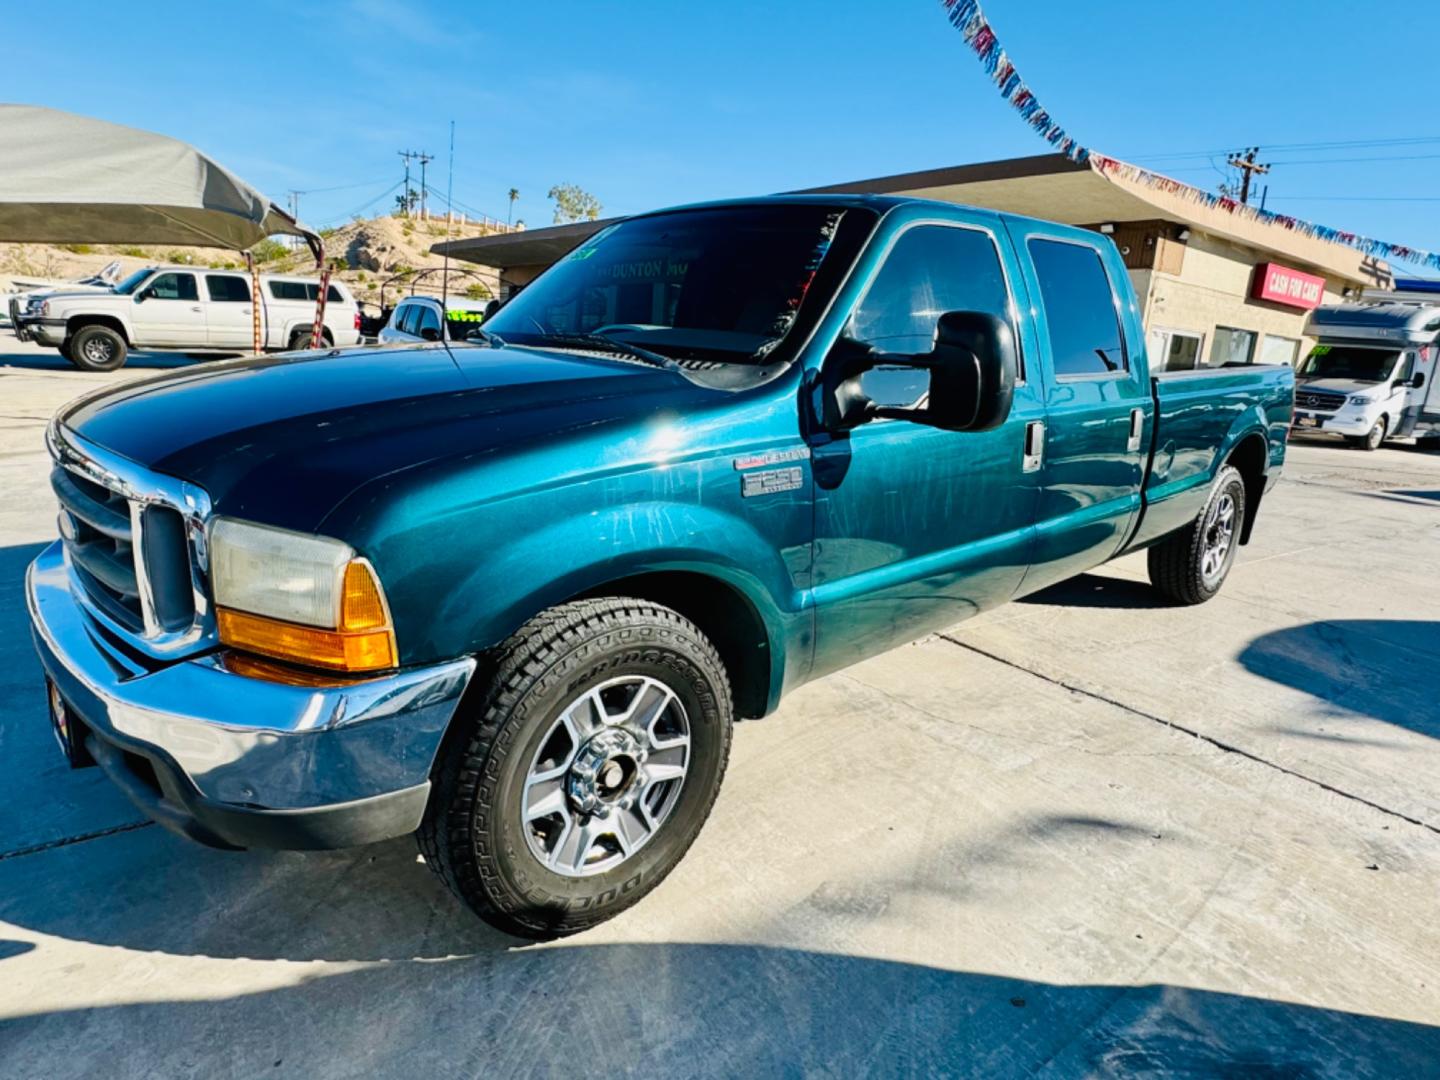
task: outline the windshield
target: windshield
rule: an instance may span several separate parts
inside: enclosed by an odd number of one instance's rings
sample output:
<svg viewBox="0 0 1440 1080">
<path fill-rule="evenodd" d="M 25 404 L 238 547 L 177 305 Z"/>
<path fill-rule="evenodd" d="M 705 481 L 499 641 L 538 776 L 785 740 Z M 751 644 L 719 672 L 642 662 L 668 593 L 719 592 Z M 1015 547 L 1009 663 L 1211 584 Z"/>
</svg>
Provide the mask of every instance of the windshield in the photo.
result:
<svg viewBox="0 0 1440 1080">
<path fill-rule="evenodd" d="M 625 221 L 600 233 L 569 254 L 485 322 L 484 328 L 511 343 L 603 348 L 607 338 L 665 358 L 761 363 L 788 333 L 833 241 L 843 213 L 832 206 L 792 205 L 731 207 L 670 213 Z"/>
<path fill-rule="evenodd" d="M 134 292 L 153 272 L 153 268 L 143 268 L 134 272 L 114 287 L 114 292 L 124 295 L 128 295 Z"/>
<path fill-rule="evenodd" d="M 1345 346 L 1320 344 L 1313 348 L 1297 373 L 1300 379 L 1335 378 L 1377 383 L 1389 379 L 1399 356 L 1399 351 L 1355 346 Z"/>
</svg>

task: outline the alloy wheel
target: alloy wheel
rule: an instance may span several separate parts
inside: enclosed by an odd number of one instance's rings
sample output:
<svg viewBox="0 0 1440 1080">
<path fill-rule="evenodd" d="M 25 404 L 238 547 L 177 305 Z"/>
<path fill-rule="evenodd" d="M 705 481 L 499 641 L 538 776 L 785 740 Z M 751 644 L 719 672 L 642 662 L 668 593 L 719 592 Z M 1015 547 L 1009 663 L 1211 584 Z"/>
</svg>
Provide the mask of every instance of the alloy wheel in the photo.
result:
<svg viewBox="0 0 1440 1080">
<path fill-rule="evenodd" d="M 655 836 L 675 807 L 690 763 L 689 717 L 675 692 L 655 678 L 628 674 L 585 691 L 562 709 L 542 740 L 527 773 L 521 797 L 520 819 L 531 853 L 548 869 L 563 876 L 582 877 L 607 872 L 629 859 Z"/>
</svg>

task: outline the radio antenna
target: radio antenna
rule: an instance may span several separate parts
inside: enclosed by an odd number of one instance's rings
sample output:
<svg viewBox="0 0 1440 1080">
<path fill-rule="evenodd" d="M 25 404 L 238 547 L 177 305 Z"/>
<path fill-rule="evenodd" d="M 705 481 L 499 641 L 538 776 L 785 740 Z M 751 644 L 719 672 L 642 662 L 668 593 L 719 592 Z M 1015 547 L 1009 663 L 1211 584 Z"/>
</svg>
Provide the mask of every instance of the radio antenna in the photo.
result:
<svg viewBox="0 0 1440 1080">
<path fill-rule="evenodd" d="M 447 214 L 446 241 L 443 260 L 442 281 L 442 319 L 448 315 L 448 268 L 450 256 L 451 229 L 454 213 L 452 200 L 455 120 L 450 121 L 449 152 L 446 199 Z"/>
</svg>

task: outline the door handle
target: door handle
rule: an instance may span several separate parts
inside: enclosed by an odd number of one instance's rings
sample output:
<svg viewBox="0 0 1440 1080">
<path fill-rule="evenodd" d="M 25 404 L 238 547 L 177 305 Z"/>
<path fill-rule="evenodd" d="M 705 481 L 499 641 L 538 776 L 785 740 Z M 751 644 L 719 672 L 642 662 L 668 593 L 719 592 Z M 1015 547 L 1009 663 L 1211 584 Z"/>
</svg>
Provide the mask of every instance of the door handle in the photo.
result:
<svg viewBox="0 0 1440 1080">
<path fill-rule="evenodd" d="M 1136 408 L 1131 411 L 1129 434 L 1127 445 L 1127 452 L 1134 452 L 1140 450 L 1144 421 L 1144 414 L 1142 409 Z"/>
<path fill-rule="evenodd" d="M 191 307 L 190 310 L 195 313 L 199 313 L 203 311 L 203 307 L 197 305 Z"/>
<path fill-rule="evenodd" d="M 1024 452 L 1022 460 L 1022 472 L 1031 472 L 1038 471 L 1042 465 L 1045 433 L 1045 424 L 1041 421 L 1032 421 L 1027 424 L 1025 430 Z"/>
</svg>

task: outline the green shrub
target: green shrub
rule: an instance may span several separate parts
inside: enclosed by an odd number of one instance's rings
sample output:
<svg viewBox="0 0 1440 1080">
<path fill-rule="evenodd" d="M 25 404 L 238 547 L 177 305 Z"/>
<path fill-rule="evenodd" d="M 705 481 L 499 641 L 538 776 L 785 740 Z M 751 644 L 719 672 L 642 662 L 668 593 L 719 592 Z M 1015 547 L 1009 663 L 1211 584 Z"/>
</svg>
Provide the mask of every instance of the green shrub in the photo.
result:
<svg viewBox="0 0 1440 1080">
<path fill-rule="evenodd" d="M 75 254 L 89 255 L 95 251 L 92 245 L 84 243 L 78 243 L 76 244 L 69 244 L 61 245 L 62 249 Z"/>
<path fill-rule="evenodd" d="M 268 237 L 255 245 L 249 250 L 257 262 L 264 263 L 273 262 L 288 256 L 293 253 L 288 246 L 277 240 Z"/>
<path fill-rule="evenodd" d="M 473 282 L 464 289 L 464 295 L 467 299 L 479 301 L 491 298 L 492 294 L 488 287 L 484 284 L 480 282 Z"/>
<path fill-rule="evenodd" d="M 128 257 L 143 259 L 149 259 L 150 255 L 144 248 L 133 246 L 125 246 L 118 249 L 120 255 Z"/>
</svg>

